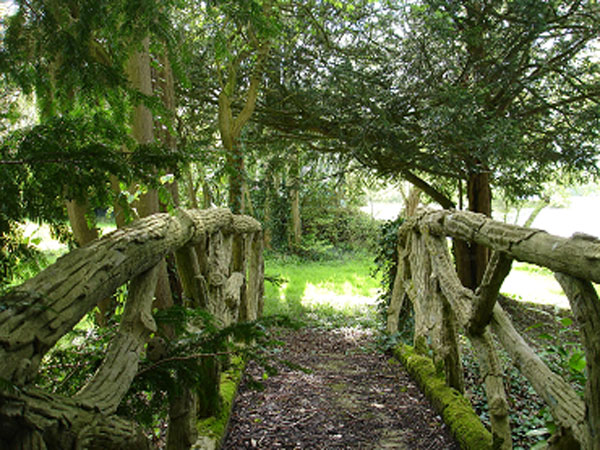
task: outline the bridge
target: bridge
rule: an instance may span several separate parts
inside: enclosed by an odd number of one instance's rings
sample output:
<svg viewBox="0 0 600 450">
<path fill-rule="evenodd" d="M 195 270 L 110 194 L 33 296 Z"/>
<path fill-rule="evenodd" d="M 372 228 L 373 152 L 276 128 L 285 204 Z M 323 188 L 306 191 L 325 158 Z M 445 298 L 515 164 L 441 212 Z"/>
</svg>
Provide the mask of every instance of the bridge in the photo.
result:
<svg viewBox="0 0 600 450">
<path fill-rule="evenodd" d="M 0 382 L 0 441 L 5 449 L 127 448 L 144 450 L 152 445 L 138 424 L 115 414 L 138 371 L 140 358 L 159 329 L 151 313 L 159 263 L 169 254 L 174 254 L 184 295 L 180 307 L 210 311 L 220 329 L 254 320 L 261 316 L 264 273 L 261 225 L 250 217 L 233 215 L 227 210 L 180 210 L 175 214 L 155 214 L 62 257 L 55 264 L 0 298 Z M 476 352 L 485 385 L 491 417 L 493 441 L 488 447 L 511 449 L 509 410 L 496 339 L 546 403 L 559 427 L 555 441 L 564 448 L 600 449 L 600 302 L 592 283 L 600 283 L 600 241 L 584 234 L 562 239 L 542 231 L 503 224 L 477 214 L 448 210 L 420 210 L 399 228 L 398 269 L 391 302 L 387 312 L 387 332 L 396 332 L 403 302 L 411 302 L 415 315 L 414 351 L 400 345 L 397 352 L 401 358 L 411 352 L 433 355 L 435 364 L 444 374 L 446 385 L 460 393 L 464 388 L 458 334 L 464 332 Z M 566 381 L 553 373 L 519 334 L 497 301 L 499 290 L 515 259 L 550 268 L 564 288 L 582 335 L 587 361 L 587 384 L 583 400 Z M 36 388 L 33 383 L 43 357 L 102 300 L 108 298 L 128 282 L 128 293 L 118 330 L 109 346 L 101 366 L 84 388 L 70 398 Z M 206 369 L 211 382 L 196 391 L 184 390 L 171 407 L 172 416 L 169 425 L 169 448 L 190 448 L 195 442 L 197 412 L 216 413 L 210 399 L 220 383 L 219 371 L 208 363 Z M 462 287 L 453 264 L 448 239 L 485 246 L 493 252 L 480 285 L 475 291 Z"/>
</svg>

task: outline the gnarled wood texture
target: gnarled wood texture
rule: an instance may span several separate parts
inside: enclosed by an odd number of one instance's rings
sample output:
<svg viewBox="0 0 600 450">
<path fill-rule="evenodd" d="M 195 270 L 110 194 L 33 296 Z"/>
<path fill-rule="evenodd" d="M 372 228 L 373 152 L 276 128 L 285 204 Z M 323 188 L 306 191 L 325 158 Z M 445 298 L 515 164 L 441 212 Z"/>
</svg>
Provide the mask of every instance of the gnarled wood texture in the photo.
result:
<svg viewBox="0 0 600 450">
<path fill-rule="evenodd" d="M 151 314 L 158 264 L 168 253 L 176 250 L 185 291 L 194 307 L 205 307 L 216 314 L 219 321 L 225 324 L 237 319 L 241 310 L 244 318 L 256 318 L 260 308 L 263 282 L 262 249 L 261 245 L 250 245 L 248 255 L 242 255 L 241 265 L 236 272 L 232 270 L 231 242 L 234 238 L 262 243 L 260 223 L 249 217 L 235 216 L 227 209 L 179 210 L 175 215 L 156 214 L 137 221 L 62 257 L 53 265 L 0 299 L 0 377 L 16 386 L 13 390 L 0 392 L 0 440 L 9 449 L 119 448 L 128 449 L 149 448 L 148 442 L 136 425 L 113 415 L 136 373 L 138 361 L 149 333 L 157 329 Z M 119 331 L 109 347 L 106 359 L 90 382 L 71 399 L 43 392 L 28 385 L 36 374 L 42 357 L 94 307 L 98 301 L 113 294 L 115 289 L 132 279 Z M 206 253 L 197 258 L 195 253 L 198 249 Z"/>
<path fill-rule="evenodd" d="M 506 449 L 511 447 L 506 396 L 503 388 L 502 375 L 490 330 L 494 331 L 500 342 L 539 395 L 545 400 L 557 424 L 584 449 L 600 449 L 600 402 L 597 397 L 600 386 L 600 302 L 590 282 L 600 282 L 600 240 L 589 236 L 576 234 L 571 239 L 554 236 L 544 231 L 500 223 L 480 214 L 450 210 L 420 210 L 399 228 L 399 272 L 394 285 L 394 295 L 388 313 L 388 332 L 397 330 L 397 312 L 403 293 L 407 294 L 415 309 L 415 338 L 423 342 L 429 342 L 433 351 L 447 357 L 447 347 L 454 339 L 446 337 L 440 340 L 440 325 L 435 323 L 447 302 L 472 343 L 479 360 L 485 380 L 494 434 Z M 513 258 L 547 267 L 555 272 L 569 299 L 577 321 L 582 330 L 588 368 L 585 403 L 570 385 L 549 369 L 516 331 L 508 316 L 496 302 L 503 281 L 510 271 Z M 448 249 L 447 237 L 483 245 L 495 252 L 478 289 L 474 292 L 461 284 L 451 261 Z M 440 288 L 437 293 L 432 286 Z M 446 367 L 450 383 L 450 373 Z"/>
</svg>

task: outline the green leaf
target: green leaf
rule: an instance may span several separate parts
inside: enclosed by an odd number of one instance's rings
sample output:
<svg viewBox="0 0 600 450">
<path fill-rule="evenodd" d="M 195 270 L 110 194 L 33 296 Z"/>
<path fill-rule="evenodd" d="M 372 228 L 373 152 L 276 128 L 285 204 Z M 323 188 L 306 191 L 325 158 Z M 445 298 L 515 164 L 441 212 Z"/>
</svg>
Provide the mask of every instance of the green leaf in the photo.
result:
<svg viewBox="0 0 600 450">
<path fill-rule="evenodd" d="M 538 323 L 533 325 L 532 325 L 526 328 L 525 330 L 526 332 L 528 331 L 542 327 L 546 324 L 542 323 Z"/>
<path fill-rule="evenodd" d="M 582 372 L 584 371 L 586 366 L 586 361 L 585 356 L 582 352 L 578 352 L 573 354 L 569 360 L 569 367 L 574 371 L 578 372 Z"/>
<path fill-rule="evenodd" d="M 540 436 L 548 434 L 550 434 L 550 431 L 545 427 L 541 427 L 543 428 L 539 428 L 531 430 L 526 433 L 526 436 Z"/>
<path fill-rule="evenodd" d="M 531 450 L 541 450 L 547 448 L 547 440 L 542 440 L 531 447 Z"/>
<path fill-rule="evenodd" d="M 160 177 L 160 183 L 163 184 L 172 183 L 175 179 L 174 173 L 173 175 L 171 172 Z"/>
<path fill-rule="evenodd" d="M 567 317 L 559 319 L 559 321 L 563 326 L 567 327 L 572 325 L 573 324 L 573 320 L 570 318 Z"/>
</svg>

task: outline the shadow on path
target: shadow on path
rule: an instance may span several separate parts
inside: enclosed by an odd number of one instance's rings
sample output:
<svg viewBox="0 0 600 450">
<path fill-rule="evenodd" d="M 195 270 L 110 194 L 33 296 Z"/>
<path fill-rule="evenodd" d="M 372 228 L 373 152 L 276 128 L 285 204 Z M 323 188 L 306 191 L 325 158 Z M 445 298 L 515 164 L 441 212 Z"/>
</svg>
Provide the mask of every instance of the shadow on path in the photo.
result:
<svg viewBox="0 0 600 450">
<path fill-rule="evenodd" d="M 370 332 L 353 328 L 345 328 L 329 331 L 307 328 L 294 331 L 282 330 L 279 338 L 286 343 L 280 357 L 303 367 L 307 371 L 293 370 L 283 365 L 279 366 L 279 374 L 264 380 L 264 391 L 251 390 L 248 375 L 261 379 L 262 371 L 251 362 L 236 401 L 224 449 L 262 448 L 309 449 L 459 449 L 437 414 L 401 366 L 376 350 Z"/>
</svg>

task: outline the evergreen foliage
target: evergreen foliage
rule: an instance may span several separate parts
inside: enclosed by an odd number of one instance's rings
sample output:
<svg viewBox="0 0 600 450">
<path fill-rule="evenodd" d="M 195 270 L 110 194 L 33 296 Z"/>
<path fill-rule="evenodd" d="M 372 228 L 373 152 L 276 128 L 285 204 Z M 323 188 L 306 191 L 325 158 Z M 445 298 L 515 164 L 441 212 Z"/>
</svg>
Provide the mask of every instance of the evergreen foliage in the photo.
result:
<svg viewBox="0 0 600 450">
<path fill-rule="evenodd" d="M 596 2 L 564 2 L 542 3 L 525 0 L 482 2 L 447 2 L 438 0 L 356 6 L 352 22 L 326 8 L 315 8 L 298 45 L 284 48 L 274 59 L 268 92 L 259 108 L 260 120 L 289 136 L 312 140 L 321 150 L 350 154 L 363 164 L 383 174 L 399 175 L 430 188 L 429 193 L 446 208 L 453 203 L 441 187 L 450 182 L 455 190 L 458 180 L 468 180 L 472 174 L 489 173 L 493 187 L 504 190 L 508 196 L 524 197 L 538 191 L 543 181 L 558 176 L 595 176 L 599 125 L 598 94 L 598 64 L 594 57 L 600 13 Z"/>
</svg>

